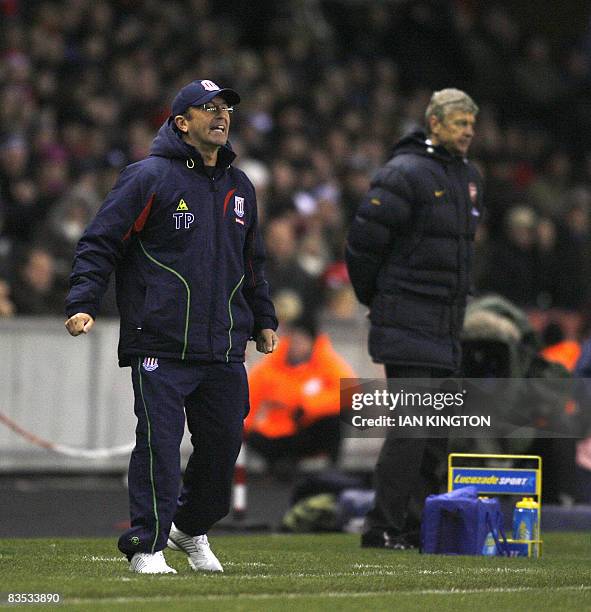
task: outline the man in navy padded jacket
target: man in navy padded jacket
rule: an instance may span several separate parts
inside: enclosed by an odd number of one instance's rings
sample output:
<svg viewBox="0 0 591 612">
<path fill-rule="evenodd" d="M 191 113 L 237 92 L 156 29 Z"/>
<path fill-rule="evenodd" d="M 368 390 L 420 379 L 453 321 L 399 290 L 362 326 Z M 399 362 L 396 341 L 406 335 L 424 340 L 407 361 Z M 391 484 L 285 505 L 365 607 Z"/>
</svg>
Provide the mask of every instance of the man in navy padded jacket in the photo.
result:
<svg viewBox="0 0 591 612">
<path fill-rule="evenodd" d="M 395 147 L 392 158 L 379 170 L 358 210 L 349 232 L 346 253 L 349 274 L 358 299 L 370 308 L 369 352 L 374 361 L 385 364 L 387 379 L 444 378 L 458 373 L 461 364 L 460 339 L 472 268 L 474 234 L 482 212 L 482 181 L 477 169 L 466 157 L 472 140 L 478 107 L 465 92 L 450 88 L 434 92 L 425 114 L 427 134 L 417 131 L 403 138 Z M 418 545 L 418 523 L 409 511 L 409 503 L 422 495 L 422 481 L 437 485 L 433 470 L 447 446 L 446 438 L 432 439 L 400 438 L 390 429 L 383 446 L 375 470 L 376 498 L 374 508 L 368 513 L 362 546 L 396 549 L 409 548 Z"/>
<path fill-rule="evenodd" d="M 222 89 L 210 80 L 196 80 L 182 88 L 172 102 L 172 114 L 160 129 L 147 158 L 125 168 L 78 244 L 66 306 L 66 328 L 73 337 L 91 330 L 111 273 L 116 272 L 117 301 L 121 319 L 118 353 L 120 366 L 131 366 L 137 420 L 136 441 L 129 467 L 130 528 L 119 539 L 118 546 L 130 562 L 130 569 L 140 573 L 176 573 L 166 562 L 162 552 L 166 546 L 184 552 L 194 570 L 224 571 L 209 546 L 206 531 L 229 511 L 233 468 L 241 445 L 243 420 L 248 411 L 248 384 L 243 361 L 247 341 L 255 338 L 258 351 L 269 354 L 277 347 L 277 322 L 264 273 L 264 248 L 258 224 L 255 190 L 245 174 L 231 165 L 235 155 L 227 143 L 233 107 L 241 97 L 232 89 Z M 185 470 L 181 494 L 180 445 L 184 430 L 185 414 L 194 449 Z"/>
</svg>

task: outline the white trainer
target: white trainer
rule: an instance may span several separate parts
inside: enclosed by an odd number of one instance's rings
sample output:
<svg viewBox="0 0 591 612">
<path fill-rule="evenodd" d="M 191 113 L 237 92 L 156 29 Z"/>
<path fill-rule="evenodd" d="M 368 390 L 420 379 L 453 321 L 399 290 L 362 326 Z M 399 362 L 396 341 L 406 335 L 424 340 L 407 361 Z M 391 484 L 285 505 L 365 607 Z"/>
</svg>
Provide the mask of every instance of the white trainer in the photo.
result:
<svg viewBox="0 0 591 612">
<path fill-rule="evenodd" d="M 159 551 L 153 554 L 147 553 L 135 553 L 130 561 L 129 570 L 135 572 L 145 574 L 177 574 L 176 570 L 167 564 L 162 551 Z"/>
<path fill-rule="evenodd" d="M 173 523 L 169 534 L 168 543 L 168 547 L 173 550 L 178 550 L 183 552 L 188 555 L 188 561 L 193 570 L 198 571 L 223 572 L 223 567 L 211 549 L 208 540 L 207 535 L 190 536 L 178 529 Z"/>
</svg>

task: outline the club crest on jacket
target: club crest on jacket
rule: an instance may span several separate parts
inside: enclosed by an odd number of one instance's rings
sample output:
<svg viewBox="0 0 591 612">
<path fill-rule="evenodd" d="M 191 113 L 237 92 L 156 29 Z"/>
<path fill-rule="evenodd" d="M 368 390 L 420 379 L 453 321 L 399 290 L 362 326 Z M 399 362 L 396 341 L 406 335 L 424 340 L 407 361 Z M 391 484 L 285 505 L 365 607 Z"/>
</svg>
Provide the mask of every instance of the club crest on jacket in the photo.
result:
<svg viewBox="0 0 591 612">
<path fill-rule="evenodd" d="M 234 211 L 237 217 L 242 218 L 244 215 L 244 198 L 239 196 L 235 196 L 234 201 L 235 202 L 234 207 Z"/>
<path fill-rule="evenodd" d="M 150 372 L 156 370 L 158 367 L 158 358 L 154 357 L 146 357 L 143 361 L 143 366 L 144 370 Z"/>
</svg>

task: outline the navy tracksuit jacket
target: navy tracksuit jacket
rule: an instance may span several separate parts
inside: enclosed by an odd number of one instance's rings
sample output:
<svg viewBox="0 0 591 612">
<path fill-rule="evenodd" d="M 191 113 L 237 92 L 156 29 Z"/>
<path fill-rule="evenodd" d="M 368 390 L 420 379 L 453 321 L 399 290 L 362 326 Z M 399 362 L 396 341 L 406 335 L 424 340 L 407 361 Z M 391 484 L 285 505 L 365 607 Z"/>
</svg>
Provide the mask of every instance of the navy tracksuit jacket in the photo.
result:
<svg viewBox="0 0 591 612">
<path fill-rule="evenodd" d="M 233 466 L 240 446 L 243 419 L 248 410 L 248 390 L 243 361 L 247 341 L 264 328 L 278 328 L 264 273 L 264 247 L 258 227 L 255 190 L 244 173 L 230 165 L 235 156 L 228 146 L 220 148 L 214 175 L 209 176 L 197 151 L 180 138 L 170 117 L 154 139 L 149 157 L 125 168 L 77 247 L 66 310 L 68 317 L 80 311 L 96 316 L 111 273 L 116 271 L 117 301 L 121 317 L 118 353 L 121 366 L 131 366 L 138 424 L 129 473 L 131 529 L 120 538 L 119 548 L 130 557 L 135 552 L 151 552 L 163 549 L 172 518 L 180 529 L 194 536 L 205 532 L 228 511 Z M 186 470 L 183 491 L 177 508 L 180 468 L 179 447 L 184 428 L 184 406 L 195 449 Z"/>
<path fill-rule="evenodd" d="M 150 356 L 213 362 L 243 361 L 247 339 L 261 329 L 278 327 L 263 270 L 264 248 L 257 222 L 257 209 L 254 188 L 244 173 L 230 165 L 235 156 L 228 146 L 220 149 L 215 174 L 211 179 L 205 174 L 199 153 L 179 137 L 170 118 L 161 128 L 153 143 L 150 157 L 126 167 L 95 218 L 86 230 L 77 248 L 66 311 L 68 316 L 83 311 L 95 317 L 110 274 L 116 268 L 118 305 L 121 317 L 119 358 L 122 365 L 131 365 L 135 356 Z"/>
</svg>

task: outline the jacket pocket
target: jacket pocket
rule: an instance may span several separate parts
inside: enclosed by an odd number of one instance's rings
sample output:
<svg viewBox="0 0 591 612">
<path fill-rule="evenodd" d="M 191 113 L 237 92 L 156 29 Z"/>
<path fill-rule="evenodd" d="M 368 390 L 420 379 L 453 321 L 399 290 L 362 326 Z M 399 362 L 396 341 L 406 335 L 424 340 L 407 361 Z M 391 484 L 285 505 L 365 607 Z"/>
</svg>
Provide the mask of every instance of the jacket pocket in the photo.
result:
<svg viewBox="0 0 591 612">
<path fill-rule="evenodd" d="M 144 333 L 148 333 L 160 337 L 171 336 L 181 340 L 182 322 L 182 314 L 179 304 L 184 304 L 186 300 L 182 300 L 175 288 L 169 284 L 156 287 L 148 287 L 146 291 L 142 316 L 142 329 Z"/>
<path fill-rule="evenodd" d="M 394 294 L 382 293 L 377 295 L 372 304 L 370 318 L 373 324 L 379 326 L 394 327 L 416 331 L 421 331 L 438 335 L 446 335 L 450 333 L 451 327 L 451 307 L 444 303 L 406 293 L 400 293 Z"/>
</svg>

